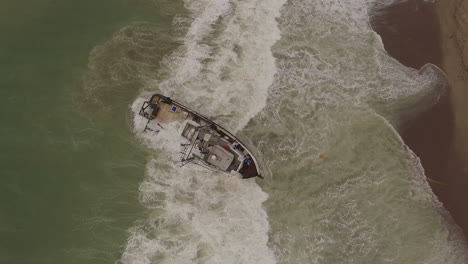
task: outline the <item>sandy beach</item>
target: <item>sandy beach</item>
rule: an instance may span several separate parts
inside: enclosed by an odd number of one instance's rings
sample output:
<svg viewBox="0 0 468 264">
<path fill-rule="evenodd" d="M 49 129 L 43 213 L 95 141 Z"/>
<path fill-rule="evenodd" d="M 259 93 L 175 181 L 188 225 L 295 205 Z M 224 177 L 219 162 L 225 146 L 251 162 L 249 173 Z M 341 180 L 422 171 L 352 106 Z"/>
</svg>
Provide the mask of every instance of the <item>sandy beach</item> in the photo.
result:
<svg viewBox="0 0 468 264">
<path fill-rule="evenodd" d="M 440 67 L 447 75 L 450 87 L 446 96 L 441 98 L 437 104 L 410 124 L 405 130 L 401 131 L 404 141 L 420 158 L 430 185 L 439 200 L 450 213 L 455 221 L 463 230 L 468 238 L 468 190 L 468 120 L 466 116 L 468 112 L 468 47 L 462 52 L 465 42 L 468 38 L 468 1 L 464 0 L 444 1 L 439 0 L 432 4 L 421 0 L 410 0 L 387 8 L 374 17 L 372 23 L 373 28 L 381 36 L 388 53 L 405 65 L 418 69 L 426 63 L 432 63 Z"/>
<path fill-rule="evenodd" d="M 468 46 L 465 45 L 468 38 L 468 1 L 464 0 L 442 1 L 438 0 L 435 5 L 440 24 L 440 38 L 442 57 L 441 65 L 448 78 L 451 89 L 450 94 L 451 109 L 453 114 L 452 126 L 453 128 L 453 135 L 448 154 L 448 165 L 445 180 L 448 186 L 448 190 L 444 202 L 456 221 L 463 229 L 467 237 L 468 235 L 468 124 L 468 120 L 467 116 L 468 112 Z"/>
</svg>

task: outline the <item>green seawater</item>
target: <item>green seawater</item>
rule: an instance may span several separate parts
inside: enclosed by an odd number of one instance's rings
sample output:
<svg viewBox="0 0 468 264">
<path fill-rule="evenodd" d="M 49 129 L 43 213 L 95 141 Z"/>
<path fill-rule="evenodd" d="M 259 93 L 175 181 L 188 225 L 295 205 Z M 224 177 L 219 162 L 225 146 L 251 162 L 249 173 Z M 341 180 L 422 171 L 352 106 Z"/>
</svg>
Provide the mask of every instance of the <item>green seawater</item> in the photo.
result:
<svg viewBox="0 0 468 264">
<path fill-rule="evenodd" d="M 145 21 L 157 28 L 164 29 L 170 27 L 173 14 L 154 1 L 110 0 L 47 0 L 43 1 L 31 0 L 19 1 L 8 0 L 0 2 L 0 94 L 1 101 L 0 150 L 0 263 L 113 263 L 120 258 L 129 230 L 145 213 L 138 200 L 138 187 L 143 177 L 147 155 L 135 137 L 128 121 L 130 114 L 129 105 L 138 93 L 140 82 L 128 83 L 116 90 L 117 96 L 111 91 L 101 97 L 107 98 L 88 104 L 90 97 L 99 98 L 99 92 L 89 93 L 86 80 L 94 70 L 89 70 L 90 54 L 94 47 L 105 43 L 122 28 L 136 21 Z M 100 60 L 101 68 L 106 66 L 105 58 Z"/>
<path fill-rule="evenodd" d="M 205 0 L 42 0 L 0 1 L 0 151 L 0 264 L 174 263 L 468 263 L 466 246 L 459 231 L 430 190 L 418 159 L 404 144 L 398 134 L 399 124 L 428 108 L 445 89 L 437 69 L 429 66 L 420 71 L 404 67 L 385 53 L 380 39 L 369 26 L 368 0 L 311 1 L 307 0 L 284 1 L 250 0 L 235 1 Z M 188 165 L 181 167 L 171 160 L 180 147 L 173 125 L 159 132 L 141 132 L 147 121 L 137 114 L 142 102 L 155 92 L 163 93 L 231 128 L 251 142 L 265 163 L 265 180 L 246 180 Z"/>
</svg>

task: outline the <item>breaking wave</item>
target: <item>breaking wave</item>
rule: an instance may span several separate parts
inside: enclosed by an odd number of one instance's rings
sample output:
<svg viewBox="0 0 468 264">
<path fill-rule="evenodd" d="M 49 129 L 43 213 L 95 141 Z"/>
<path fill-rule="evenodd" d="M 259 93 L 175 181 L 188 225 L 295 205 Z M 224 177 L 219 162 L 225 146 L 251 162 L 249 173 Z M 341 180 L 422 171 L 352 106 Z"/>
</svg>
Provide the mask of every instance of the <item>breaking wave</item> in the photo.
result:
<svg viewBox="0 0 468 264">
<path fill-rule="evenodd" d="M 145 122 L 137 113 L 143 101 L 156 91 L 173 97 L 212 118 L 233 131 L 238 131 L 265 106 L 268 90 L 276 70 L 271 48 L 280 36 L 276 20 L 283 1 L 272 3 L 256 0 L 232 1 L 186 0 L 185 5 L 191 15 L 177 17 L 174 22 L 176 26 L 187 25 L 185 30 L 178 30 L 186 34 L 180 39 L 181 45 L 163 60 L 162 77 L 147 83 L 145 90 L 132 106 L 135 116 L 134 125 L 136 133 L 151 150 L 165 150 L 152 158 L 148 165 L 146 178 L 140 187 L 140 200 L 150 211 L 148 219 L 133 228 L 121 261 L 125 263 L 275 263 L 273 252 L 267 246 L 269 225 L 263 203 L 269 196 L 252 180 L 239 181 L 238 177 L 217 172 L 208 172 L 189 165 L 182 167 L 173 163 L 177 159 L 180 137 L 174 132 L 181 128 L 176 125 L 169 125 L 172 129 L 161 130 L 156 138 L 153 131 L 142 132 Z"/>
<path fill-rule="evenodd" d="M 94 50 L 90 66 L 94 71 L 87 81 L 90 97 L 104 101 L 107 95 L 130 98 L 112 85 L 126 83 L 126 87 L 146 86 L 132 105 L 133 125 L 136 134 L 151 152 L 144 180 L 140 187 L 140 201 L 147 209 L 147 218 L 141 220 L 132 228 L 120 262 L 127 263 L 461 263 L 467 262 L 466 246 L 461 240 L 459 231 L 429 189 L 418 159 L 404 144 L 396 132 L 400 126 L 434 104 L 447 88 L 445 78 L 437 67 L 428 64 L 419 70 L 404 67 L 385 52 L 380 38 L 369 26 L 369 16 L 374 8 L 383 6 L 384 1 L 306 0 L 284 1 L 240 0 L 184 0 L 184 6 L 189 12 L 174 19 L 173 29 L 179 36 L 168 41 L 149 25 L 135 24 L 118 32 L 111 42 Z M 251 139 L 262 154 L 271 173 L 268 179 L 258 184 L 253 179 L 240 181 L 236 176 L 210 172 L 191 166 L 180 167 L 174 164 L 179 146 L 178 124 L 162 131 L 155 137 L 152 131 L 142 132 L 145 122 L 137 113 L 141 104 L 156 92 L 161 92 L 212 118 L 227 128 Z M 158 49 L 160 43 L 168 44 L 167 50 Z"/>
<path fill-rule="evenodd" d="M 271 84 L 276 70 L 271 48 L 280 37 L 275 18 L 279 15 L 279 11 L 284 1 L 269 2 L 256 0 L 236 1 L 186 0 L 185 5 L 192 13 L 190 26 L 179 49 L 166 59 L 164 64 L 169 76 L 161 81 L 157 80 L 149 87 L 150 91 L 159 90 L 166 95 L 181 99 L 185 103 L 210 117 L 216 117 L 217 121 L 234 131 L 238 131 L 264 107 L 268 93 L 268 88 Z"/>
<path fill-rule="evenodd" d="M 269 92 L 269 97 L 265 108 L 244 131 L 257 144 L 273 173 L 272 178 L 263 188 L 269 195 L 266 206 L 271 226 L 269 247 L 273 248 L 278 263 L 464 263 L 468 260 L 466 247 L 458 229 L 431 191 L 425 179 L 419 159 L 405 145 L 395 130 L 434 104 L 447 88 L 446 76 L 436 67 L 429 64 L 418 70 L 403 66 L 385 52 L 380 38 L 369 25 L 369 12 L 375 3 L 370 1 L 296 0 L 284 5 L 278 22 L 283 38 L 272 48 L 278 69 Z"/>
</svg>

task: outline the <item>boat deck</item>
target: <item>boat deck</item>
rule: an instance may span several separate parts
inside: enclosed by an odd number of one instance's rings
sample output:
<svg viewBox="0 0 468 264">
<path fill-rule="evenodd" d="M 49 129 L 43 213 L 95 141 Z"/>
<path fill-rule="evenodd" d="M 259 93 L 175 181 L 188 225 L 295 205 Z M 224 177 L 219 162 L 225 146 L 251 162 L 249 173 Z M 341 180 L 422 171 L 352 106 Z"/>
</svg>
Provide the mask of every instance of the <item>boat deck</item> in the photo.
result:
<svg viewBox="0 0 468 264">
<path fill-rule="evenodd" d="M 158 103 L 160 99 L 159 97 L 155 97 L 152 102 L 159 105 L 159 110 L 157 116 L 154 118 L 162 123 L 170 123 L 176 121 L 182 121 L 188 118 L 189 114 L 189 113 L 178 107 L 172 104 L 167 104 L 165 103 L 159 104 Z"/>
<path fill-rule="evenodd" d="M 245 178 L 249 178 L 257 176 L 262 178 L 261 174 L 257 166 L 257 162 L 253 156 L 241 142 L 227 130 L 205 117 L 172 100 L 168 97 L 157 94 L 152 97 L 150 101 L 143 104 L 140 114 L 150 120 L 156 120 L 161 123 L 182 122 L 189 120 L 181 134 L 192 142 L 184 148 L 182 162 L 192 160 L 196 157 L 200 158 L 200 162 L 226 172 L 237 171 Z M 191 154 L 195 147 L 199 153 Z"/>
</svg>

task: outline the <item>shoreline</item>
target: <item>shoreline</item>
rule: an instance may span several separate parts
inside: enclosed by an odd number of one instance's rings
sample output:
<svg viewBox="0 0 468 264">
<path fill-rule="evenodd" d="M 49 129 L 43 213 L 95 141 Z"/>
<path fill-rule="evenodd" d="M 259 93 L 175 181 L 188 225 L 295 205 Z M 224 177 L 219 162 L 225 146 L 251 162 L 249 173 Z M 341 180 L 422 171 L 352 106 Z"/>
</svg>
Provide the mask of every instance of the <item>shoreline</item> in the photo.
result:
<svg viewBox="0 0 468 264">
<path fill-rule="evenodd" d="M 439 20 L 440 28 L 440 40 L 442 56 L 442 60 L 441 67 L 447 75 L 450 87 L 450 99 L 453 116 L 452 124 L 453 128 L 453 139 L 449 147 L 446 183 L 450 186 L 450 192 L 447 193 L 447 208 L 451 213 L 455 221 L 463 230 L 466 238 L 468 235 L 468 208 L 465 208 L 468 203 L 468 91 L 468 49 L 463 47 L 468 40 L 468 1 L 464 0 L 442 1 L 438 0 L 435 4 L 435 9 Z"/>
<path fill-rule="evenodd" d="M 406 66 L 418 69 L 426 63 L 432 63 L 439 67 L 446 73 L 450 87 L 446 95 L 442 97 L 436 105 L 411 122 L 406 130 L 399 132 L 404 141 L 419 158 L 424 169 L 425 175 L 432 190 L 439 200 L 451 215 L 456 224 L 463 230 L 466 239 L 468 237 L 468 211 L 464 207 L 468 202 L 468 121 L 463 121 L 468 113 L 468 67 L 461 67 L 461 53 L 455 40 L 468 40 L 468 25 L 462 29 L 467 34 L 456 37 L 456 33 L 459 29 L 453 15 L 460 3 L 466 2 L 464 12 L 468 22 L 468 0 L 456 0 L 450 1 L 436 0 L 436 3 L 428 3 L 422 0 L 409 0 L 385 8 L 372 18 L 371 24 L 373 28 L 381 37 L 387 52 L 401 63 Z M 465 60 L 468 66 L 468 55 Z"/>
</svg>

